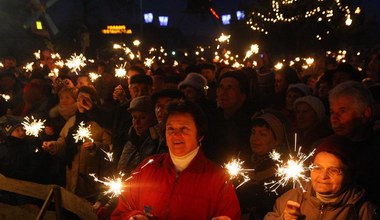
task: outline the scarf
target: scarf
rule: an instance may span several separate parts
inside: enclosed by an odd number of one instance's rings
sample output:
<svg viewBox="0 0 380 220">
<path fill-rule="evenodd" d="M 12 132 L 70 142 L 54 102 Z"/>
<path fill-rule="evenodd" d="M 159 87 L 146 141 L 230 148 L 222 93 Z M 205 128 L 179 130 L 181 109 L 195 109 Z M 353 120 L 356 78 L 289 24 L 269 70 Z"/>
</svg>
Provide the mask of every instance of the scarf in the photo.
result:
<svg viewBox="0 0 380 220">
<path fill-rule="evenodd" d="M 77 109 L 77 105 L 75 102 L 74 104 L 67 106 L 62 107 L 62 106 L 59 105 L 58 108 L 59 114 L 67 121 L 71 116 L 72 118 L 73 114 L 74 116 Z"/>
</svg>

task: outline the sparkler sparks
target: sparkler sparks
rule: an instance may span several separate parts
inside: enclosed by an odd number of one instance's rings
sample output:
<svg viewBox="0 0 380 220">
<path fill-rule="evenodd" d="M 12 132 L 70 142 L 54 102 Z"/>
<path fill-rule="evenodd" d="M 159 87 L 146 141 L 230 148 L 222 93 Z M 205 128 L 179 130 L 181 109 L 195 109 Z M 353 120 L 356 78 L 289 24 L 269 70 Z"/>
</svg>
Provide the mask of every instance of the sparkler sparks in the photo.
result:
<svg viewBox="0 0 380 220">
<path fill-rule="evenodd" d="M 9 95 L 5 94 L 0 94 L 0 95 L 6 102 L 10 100 L 11 97 Z"/>
<path fill-rule="evenodd" d="M 34 62 L 29 62 L 31 63 L 27 63 L 23 68 L 26 72 L 32 72 L 33 70 L 33 68 Z"/>
<path fill-rule="evenodd" d="M 33 53 L 35 57 L 36 60 L 39 60 L 41 58 L 41 54 L 39 49 L 38 51 L 37 51 Z"/>
<path fill-rule="evenodd" d="M 112 162 L 113 160 L 113 152 L 108 152 L 102 149 L 100 150 L 103 151 L 106 155 L 106 157 L 104 159 L 107 161 Z"/>
<path fill-rule="evenodd" d="M 100 74 L 93 72 L 91 72 L 88 74 L 91 81 L 91 82 L 95 82 L 100 76 L 101 78 L 101 75 L 98 75 Z"/>
<path fill-rule="evenodd" d="M 85 142 L 86 139 L 91 141 L 92 143 L 93 141 L 93 139 L 91 137 L 92 133 L 91 132 L 91 125 L 88 125 L 86 128 L 84 122 L 82 122 L 84 121 L 80 122 L 79 126 L 75 134 L 73 134 L 73 136 L 76 144 L 79 141 Z"/>
<path fill-rule="evenodd" d="M 75 52 L 70 58 L 66 60 L 66 63 L 65 63 L 68 68 L 70 68 L 71 71 L 77 73 L 77 71 L 81 70 L 82 67 L 86 66 L 86 57 L 83 56 L 83 54 L 78 55 L 77 56 Z"/>
<path fill-rule="evenodd" d="M 94 175 L 96 174 L 88 174 L 92 177 L 93 177 L 95 182 L 97 182 L 101 183 L 108 188 L 105 192 L 102 192 L 106 195 L 109 195 L 109 199 L 110 198 L 118 197 L 123 191 L 123 182 L 129 179 L 124 180 L 124 173 L 119 173 L 119 176 L 110 178 L 109 177 L 105 177 L 104 180 L 101 180 Z"/>
<path fill-rule="evenodd" d="M 117 197 L 121 195 L 121 194 L 124 190 L 122 189 L 126 186 L 122 183 L 127 181 L 132 178 L 133 178 L 133 175 L 139 173 L 139 171 L 136 172 L 132 173 L 132 175 L 126 179 L 124 178 L 125 174 L 121 172 L 120 172 L 118 176 L 110 178 L 111 177 L 104 177 L 104 180 L 100 180 L 95 174 L 88 174 L 92 177 L 93 177 L 95 182 L 98 182 L 102 184 L 106 187 L 107 187 L 107 190 L 103 192 L 105 196 L 106 195 L 109 195 L 109 198 Z M 142 166 L 141 166 L 140 170 L 144 168 L 146 166 L 154 161 L 153 159 L 150 159 L 147 163 Z"/>
<path fill-rule="evenodd" d="M 248 173 L 250 171 L 254 171 L 254 169 L 244 169 L 242 166 L 244 162 L 239 159 L 232 159 L 231 161 L 224 165 L 224 168 L 226 168 L 230 176 L 230 179 L 234 179 L 239 177 L 239 176 L 243 178 L 243 181 L 235 188 L 239 188 L 242 185 L 250 180 Z"/>
<path fill-rule="evenodd" d="M 25 130 L 27 136 L 28 135 L 38 137 L 39 134 L 45 126 L 44 124 L 46 120 L 42 120 L 40 119 L 36 120 L 32 115 L 30 119 L 28 116 L 26 116 L 21 124 L 22 124 Z"/>
<path fill-rule="evenodd" d="M 115 77 L 124 78 L 127 76 L 127 73 L 125 69 L 126 63 L 123 64 L 117 65 L 116 64 L 115 73 Z"/>
<path fill-rule="evenodd" d="M 298 184 L 303 191 L 305 190 L 302 184 L 303 181 L 307 182 L 311 179 L 305 173 L 310 170 L 312 166 L 305 166 L 304 162 L 314 154 L 315 148 L 311 153 L 307 154 L 302 153 L 301 150 L 302 146 L 297 149 L 295 146 L 294 152 L 296 155 L 289 154 L 290 159 L 285 162 L 281 158 L 281 154 L 273 150 L 269 155 L 272 160 L 277 161 L 277 170 L 276 175 L 280 179 L 277 181 L 274 180 L 270 182 L 264 183 L 266 189 L 277 194 L 277 190 L 280 186 L 283 187 L 288 184 L 291 179 L 293 183 L 293 188 Z"/>
</svg>

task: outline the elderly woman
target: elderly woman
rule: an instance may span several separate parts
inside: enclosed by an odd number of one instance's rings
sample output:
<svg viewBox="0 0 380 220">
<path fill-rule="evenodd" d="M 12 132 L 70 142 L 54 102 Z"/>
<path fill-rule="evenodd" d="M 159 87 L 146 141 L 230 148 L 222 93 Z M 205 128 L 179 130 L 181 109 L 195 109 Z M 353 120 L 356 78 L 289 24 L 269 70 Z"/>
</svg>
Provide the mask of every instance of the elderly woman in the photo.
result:
<svg viewBox="0 0 380 220">
<path fill-rule="evenodd" d="M 293 189 L 287 192 L 277 199 L 274 208 L 273 212 L 269 212 L 264 219 L 285 219 L 283 220 L 295 219 L 375 219 L 376 210 L 374 205 L 366 200 L 365 195 L 365 190 L 355 185 L 353 178 L 355 166 L 354 158 L 351 149 L 351 143 L 344 137 L 333 135 L 321 140 L 317 146 L 313 162 L 313 168 L 311 171 L 311 182 L 307 185 L 305 193 L 299 189 Z"/>
<path fill-rule="evenodd" d="M 168 104 L 167 109 L 167 114 L 164 121 L 166 126 L 165 133 L 169 153 L 156 155 L 143 161 L 135 171 L 130 180 L 126 183 L 125 191 L 119 199 L 119 203 L 112 215 L 110 219 L 146 219 L 150 218 L 163 219 L 240 219 L 240 207 L 233 187 L 228 178 L 221 168 L 216 166 L 206 159 L 199 145 L 202 139 L 206 129 L 206 119 L 200 108 L 194 103 L 187 101 L 173 101 Z"/>
</svg>

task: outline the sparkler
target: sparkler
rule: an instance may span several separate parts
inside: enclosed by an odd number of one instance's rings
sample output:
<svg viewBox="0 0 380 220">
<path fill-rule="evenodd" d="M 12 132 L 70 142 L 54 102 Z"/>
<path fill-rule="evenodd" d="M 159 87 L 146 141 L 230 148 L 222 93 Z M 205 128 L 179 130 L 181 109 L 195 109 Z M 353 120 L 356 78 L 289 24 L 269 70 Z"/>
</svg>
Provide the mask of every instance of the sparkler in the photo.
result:
<svg viewBox="0 0 380 220">
<path fill-rule="evenodd" d="M 9 95 L 5 94 L 0 94 L 0 95 L 6 102 L 10 100 L 11 97 Z"/>
<path fill-rule="evenodd" d="M 40 55 L 40 50 L 37 51 L 33 53 L 35 57 L 36 60 L 39 60 L 41 58 Z"/>
<path fill-rule="evenodd" d="M 297 183 L 304 192 L 305 190 L 302 184 L 302 181 L 308 182 L 311 179 L 305 173 L 310 170 L 312 166 L 305 166 L 304 162 L 314 154 L 315 148 L 310 154 L 305 154 L 301 152 L 301 147 L 297 148 L 295 145 L 294 153 L 297 155 L 288 154 L 290 159 L 285 162 L 281 158 L 281 154 L 280 154 L 274 150 L 268 156 L 273 160 L 279 162 L 275 165 L 277 166 L 276 176 L 279 177 L 279 181 L 274 181 L 264 183 L 264 187 L 268 190 L 277 194 L 277 190 L 280 186 L 283 187 L 288 184 L 291 179 L 293 183 L 293 189 Z"/>
<path fill-rule="evenodd" d="M 126 63 L 123 64 L 117 65 L 116 64 L 115 73 L 115 77 L 124 78 L 127 76 L 127 73 L 125 69 Z"/>
<path fill-rule="evenodd" d="M 34 62 L 29 62 L 31 63 L 27 63 L 23 68 L 26 72 L 32 72 L 33 70 L 33 68 Z"/>
<path fill-rule="evenodd" d="M 248 173 L 250 171 L 254 171 L 254 169 L 244 169 L 242 166 L 244 162 L 239 159 L 232 159 L 231 161 L 224 165 L 224 169 L 225 167 L 230 176 L 230 179 L 238 178 L 239 176 L 243 178 L 243 181 L 235 188 L 239 188 L 242 185 L 250 180 Z"/>
<path fill-rule="evenodd" d="M 104 159 L 107 161 L 112 162 L 113 160 L 113 152 L 108 152 L 102 149 L 100 150 L 103 151 L 106 155 L 106 157 Z"/>
<path fill-rule="evenodd" d="M 125 179 L 124 177 L 125 175 L 124 173 L 120 172 L 118 176 L 110 178 L 111 177 L 104 177 L 104 180 L 100 180 L 95 174 L 88 174 L 92 177 L 93 177 L 95 182 L 98 182 L 102 184 L 106 187 L 107 187 L 107 190 L 103 192 L 105 196 L 106 195 L 109 195 L 109 198 L 117 197 L 121 195 L 121 194 L 124 190 L 122 189 L 126 186 L 123 183 L 133 178 L 133 175 L 139 173 L 139 171 L 132 173 L 131 176 Z M 149 161 L 140 168 L 140 170 L 142 169 L 149 164 L 153 162 L 153 159 L 150 159 Z"/>
<path fill-rule="evenodd" d="M 70 68 L 71 71 L 77 73 L 77 71 L 81 70 L 82 67 L 86 66 L 85 60 L 86 62 L 86 57 L 83 56 L 83 54 L 78 55 L 77 56 L 75 52 L 70 58 L 66 60 L 66 63 L 65 63 L 68 68 Z"/>
<path fill-rule="evenodd" d="M 79 126 L 75 134 L 73 134 L 73 136 L 76 144 L 79 141 L 85 142 L 86 139 L 91 140 L 89 141 L 93 142 L 93 139 L 91 137 L 92 133 L 91 132 L 91 125 L 85 127 L 83 120 L 82 122 L 80 122 Z"/>
<path fill-rule="evenodd" d="M 91 72 L 88 74 L 91 81 L 91 82 L 95 82 L 100 76 L 101 78 L 101 75 L 98 75 L 100 74 L 93 72 Z"/>
<path fill-rule="evenodd" d="M 44 124 L 46 120 L 42 120 L 40 119 L 36 120 L 32 115 L 30 119 L 28 116 L 26 116 L 21 124 L 22 124 L 25 130 L 27 136 L 28 135 L 38 137 L 39 134 L 45 126 Z"/>
<path fill-rule="evenodd" d="M 151 67 L 154 62 L 155 56 L 151 57 L 153 58 L 145 58 L 144 65 L 150 68 L 151 68 Z"/>
</svg>

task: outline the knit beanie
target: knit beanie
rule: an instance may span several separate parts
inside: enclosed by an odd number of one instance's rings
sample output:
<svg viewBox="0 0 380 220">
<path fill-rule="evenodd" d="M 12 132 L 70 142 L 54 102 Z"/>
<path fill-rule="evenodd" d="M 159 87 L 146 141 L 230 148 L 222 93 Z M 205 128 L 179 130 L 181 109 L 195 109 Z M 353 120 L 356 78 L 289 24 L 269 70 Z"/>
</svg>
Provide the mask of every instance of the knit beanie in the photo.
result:
<svg viewBox="0 0 380 220">
<path fill-rule="evenodd" d="M 293 90 L 297 90 L 304 94 L 306 96 L 311 95 L 311 88 L 307 85 L 303 83 L 295 83 L 297 84 L 293 84 L 289 85 L 287 91 Z"/>
<path fill-rule="evenodd" d="M 11 136 L 12 133 L 17 127 L 24 126 L 20 123 L 22 123 L 22 119 L 14 116 L 4 116 L 0 118 L 1 131 L 4 135 L 8 137 Z"/>
<path fill-rule="evenodd" d="M 285 129 L 283 124 L 281 120 L 275 115 L 271 113 L 267 112 L 260 114 L 256 114 L 251 118 L 251 122 L 253 123 L 257 120 L 260 119 L 266 122 L 272 130 L 278 143 L 284 143 L 285 139 Z"/>
<path fill-rule="evenodd" d="M 351 141 L 346 137 L 337 135 L 332 135 L 318 141 L 316 145 L 316 149 L 315 151 L 313 160 L 320 152 L 326 152 L 334 155 L 340 159 L 348 168 L 351 172 L 354 171 L 355 163 L 355 156 L 353 152 L 353 145 Z"/>
<path fill-rule="evenodd" d="M 132 76 L 130 79 L 130 84 L 135 84 L 140 83 L 149 85 L 153 85 L 153 81 L 151 77 L 145 74 L 139 74 Z"/>
<path fill-rule="evenodd" d="M 325 106 L 319 98 L 312 96 L 303 96 L 305 97 L 301 97 L 295 100 L 294 104 L 294 108 L 300 103 L 305 103 L 307 104 L 313 109 L 317 116 L 320 120 L 325 118 L 326 116 Z"/>
<path fill-rule="evenodd" d="M 154 106 L 150 96 L 141 96 L 139 97 L 137 97 L 131 100 L 130 105 L 130 106 L 128 109 L 129 112 L 138 111 L 150 113 L 154 113 Z"/>
<path fill-rule="evenodd" d="M 183 81 L 178 84 L 178 88 L 180 89 L 186 86 L 190 86 L 204 93 L 206 93 L 207 80 L 205 77 L 200 74 L 192 72 L 193 73 L 189 73 Z"/>
</svg>

